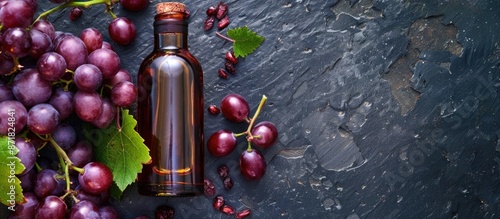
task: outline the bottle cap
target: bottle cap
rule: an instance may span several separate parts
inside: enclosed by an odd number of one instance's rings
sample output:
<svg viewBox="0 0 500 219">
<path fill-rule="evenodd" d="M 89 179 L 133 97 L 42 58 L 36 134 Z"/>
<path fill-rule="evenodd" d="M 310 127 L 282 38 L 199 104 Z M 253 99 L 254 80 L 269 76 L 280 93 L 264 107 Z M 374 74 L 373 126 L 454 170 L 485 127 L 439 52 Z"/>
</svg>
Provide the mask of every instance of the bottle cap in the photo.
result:
<svg viewBox="0 0 500 219">
<path fill-rule="evenodd" d="M 175 12 L 179 12 L 186 13 L 186 7 L 183 3 L 177 2 L 164 2 L 156 4 L 157 14 Z"/>
</svg>

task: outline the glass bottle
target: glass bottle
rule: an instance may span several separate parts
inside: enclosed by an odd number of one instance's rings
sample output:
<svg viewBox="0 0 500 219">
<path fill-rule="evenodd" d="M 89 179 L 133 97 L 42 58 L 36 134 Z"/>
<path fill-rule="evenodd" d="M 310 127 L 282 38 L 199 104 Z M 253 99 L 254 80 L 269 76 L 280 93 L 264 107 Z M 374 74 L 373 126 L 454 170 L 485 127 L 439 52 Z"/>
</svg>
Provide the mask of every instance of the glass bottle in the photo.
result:
<svg viewBox="0 0 500 219">
<path fill-rule="evenodd" d="M 188 50 L 188 20 L 189 14 L 184 4 L 176 2 L 165 2 L 156 4 L 157 10 L 154 23 L 154 51 L 146 57 L 140 67 L 137 82 L 139 92 L 137 110 L 137 130 L 150 150 L 151 159 L 150 163 L 144 165 L 142 172 L 138 176 L 138 190 L 141 195 L 154 196 L 185 196 L 203 193 L 204 166 L 203 123 L 204 104 L 203 93 L 203 76 L 202 69 L 198 61 Z"/>
</svg>

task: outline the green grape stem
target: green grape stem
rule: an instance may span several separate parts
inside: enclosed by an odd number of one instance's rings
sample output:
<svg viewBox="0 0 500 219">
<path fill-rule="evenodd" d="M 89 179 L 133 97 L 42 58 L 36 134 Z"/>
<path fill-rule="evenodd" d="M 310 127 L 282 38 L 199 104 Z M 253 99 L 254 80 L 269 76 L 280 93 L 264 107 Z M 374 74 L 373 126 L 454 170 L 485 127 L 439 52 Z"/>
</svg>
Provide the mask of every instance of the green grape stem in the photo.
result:
<svg viewBox="0 0 500 219">
<path fill-rule="evenodd" d="M 252 135 L 251 131 L 255 123 L 255 122 L 260 114 L 267 100 L 267 96 L 263 95 L 256 111 L 251 119 L 250 118 L 250 123 L 246 131 L 245 132 L 247 135 L 248 146 L 247 151 L 250 152 L 252 151 L 251 143 L 250 143 L 253 139 L 257 137 Z"/>
<path fill-rule="evenodd" d="M 63 4 L 57 6 L 41 13 L 34 21 L 33 23 L 43 18 L 45 18 L 49 15 L 55 12 L 68 7 L 79 7 L 88 8 L 93 5 L 101 4 L 105 4 L 107 6 L 107 11 L 110 12 L 108 9 L 111 5 L 119 1 L 120 0 L 91 0 L 87 1 L 69 1 Z"/>
</svg>

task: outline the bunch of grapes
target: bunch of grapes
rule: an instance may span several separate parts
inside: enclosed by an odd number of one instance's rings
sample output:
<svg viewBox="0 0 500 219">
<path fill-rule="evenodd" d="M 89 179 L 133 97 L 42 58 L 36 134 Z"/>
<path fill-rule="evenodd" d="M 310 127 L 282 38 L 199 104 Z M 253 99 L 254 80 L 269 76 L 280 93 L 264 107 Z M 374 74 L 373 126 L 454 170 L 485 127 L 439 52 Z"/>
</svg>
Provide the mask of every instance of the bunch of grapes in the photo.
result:
<svg viewBox="0 0 500 219">
<path fill-rule="evenodd" d="M 102 35 L 96 28 L 87 28 L 77 35 L 67 32 L 57 31 L 52 23 L 44 19 L 48 14 L 65 7 L 75 7 L 85 4 L 104 4 L 111 8 L 112 0 L 94 0 L 83 2 L 56 0 L 50 1 L 62 5 L 42 13 L 38 18 L 34 19 L 37 6 L 36 0 L 0 0 L 0 135 L 7 136 L 18 149 L 17 156 L 25 167 L 24 171 L 18 175 L 26 202 L 16 206 L 11 218 L 119 218 L 116 210 L 109 206 L 109 189 L 113 182 L 112 172 L 105 164 L 93 161 L 92 146 L 86 141 L 78 139 L 76 126 L 86 122 L 98 128 L 106 128 L 114 122 L 119 126 L 120 107 L 126 108 L 136 101 L 137 91 L 129 72 L 121 68 L 119 57 L 108 42 L 103 41 Z M 135 26 L 127 19 L 118 17 L 111 22 L 108 30 L 111 37 L 116 43 L 123 45 L 130 43 L 135 37 Z M 148 0 L 121 0 L 122 6 L 136 8 L 148 5 Z M 44 152 L 55 152 L 56 156 L 42 156 Z"/>
<path fill-rule="evenodd" d="M 265 149 L 271 147 L 276 141 L 278 137 L 278 132 L 276 127 L 272 122 L 266 121 L 262 121 L 255 125 L 254 124 L 264 105 L 267 100 L 267 96 L 263 96 L 261 101 L 253 117 L 249 118 L 250 109 L 248 103 L 245 98 L 238 94 L 229 94 L 221 100 L 220 109 L 224 117 L 230 121 L 239 123 L 244 122 L 249 123 L 247 130 L 241 133 L 235 133 L 230 130 L 223 129 L 217 131 L 210 136 L 207 142 L 207 148 L 211 155 L 217 157 L 222 157 L 228 155 L 235 149 L 237 142 L 237 137 L 245 136 L 248 143 L 247 149 L 240 155 L 239 162 L 240 170 L 243 176 L 250 180 L 258 180 L 265 174 L 266 168 L 266 163 L 262 153 L 258 150 L 252 147 L 252 145 Z M 213 113 L 217 112 L 218 108 L 213 105 L 209 107 L 209 111 Z"/>
</svg>

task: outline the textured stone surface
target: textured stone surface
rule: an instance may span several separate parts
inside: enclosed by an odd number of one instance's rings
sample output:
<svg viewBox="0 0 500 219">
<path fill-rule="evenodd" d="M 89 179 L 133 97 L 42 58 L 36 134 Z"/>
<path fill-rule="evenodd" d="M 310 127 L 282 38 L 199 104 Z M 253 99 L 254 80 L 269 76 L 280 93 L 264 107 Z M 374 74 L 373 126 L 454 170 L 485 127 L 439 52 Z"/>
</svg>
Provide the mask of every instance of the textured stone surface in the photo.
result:
<svg viewBox="0 0 500 219">
<path fill-rule="evenodd" d="M 206 8 L 218 1 L 186 1 L 191 12 L 189 45 L 191 52 L 200 60 L 205 73 L 205 104 L 218 103 L 227 93 L 236 92 L 246 97 L 254 110 L 262 94 L 268 95 L 269 100 L 260 119 L 274 122 L 281 134 L 277 145 L 263 152 L 268 164 L 267 172 L 262 180 L 255 182 L 244 181 L 238 170 L 237 159 L 247 145 L 242 141 L 234 152 L 227 157 L 218 160 L 206 154 L 206 176 L 212 180 L 218 190 L 235 209 L 252 208 L 252 218 L 494 218 L 500 215 L 499 151 L 498 147 L 500 106 L 498 97 L 500 50 L 500 2 L 496 0 L 473 1 L 453 0 L 388 0 L 272 1 L 227 1 L 232 28 L 246 25 L 267 39 L 258 50 L 238 63 L 236 75 L 224 81 L 217 76 L 217 69 L 223 66 L 225 52 L 231 48 L 231 44 L 214 35 L 216 29 L 206 32 L 202 29 Z M 155 198 L 138 196 L 135 186 L 130 186 L 120 202 L 113 203 L 124 219 L 141 215 L 153 216 L 154 209 L 160 205 L 170 205 L 176 209 L 177 218 L 227 218 L 211 207 L 211 199 L 203 196 L 179 198 Z M 133 13 L 116 6 L 115 13 L 131 18 L 138 27 L 138 38 L 132 45 L 124 47 L 113 44 L 127 70 L 135 73 L 140 62 L 152 49 L 153 3 L 147 10 Z M 84 27 L 93 26 L 102 31 L 105 39 L 109 41 L 106 29 L 111 18 L 103 13 L 103 6 L 94 6 L 75 22 L 67 20 L 67 12 L 48 17 L 61 29 L 78 34 Z M 220 116 L 206 115 L 206 136 L 223 127 L 241 131 L 243 126 L 230 124 Z M 222 164 L 229 165 L 234 186 L 231 190 L 225 191 L 215 169 Z M 52 6 L 48 3 L 41 8 Z"/>
</svg>

